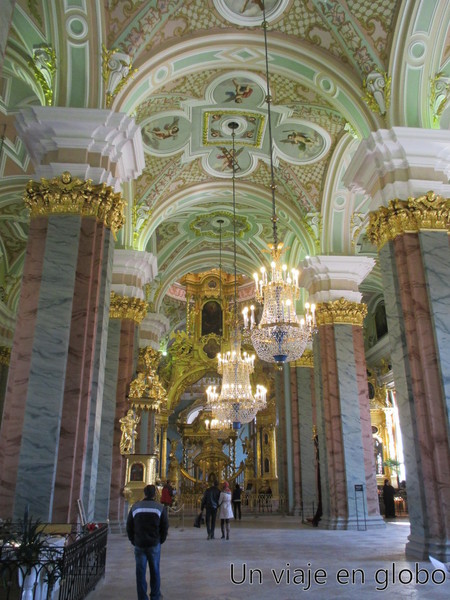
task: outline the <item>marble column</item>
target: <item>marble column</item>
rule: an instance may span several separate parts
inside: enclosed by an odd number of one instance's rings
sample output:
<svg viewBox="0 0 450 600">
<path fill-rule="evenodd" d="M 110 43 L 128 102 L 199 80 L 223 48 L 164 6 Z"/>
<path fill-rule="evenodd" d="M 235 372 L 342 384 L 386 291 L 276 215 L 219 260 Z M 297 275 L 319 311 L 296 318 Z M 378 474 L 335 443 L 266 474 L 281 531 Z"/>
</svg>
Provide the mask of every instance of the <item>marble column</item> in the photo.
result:
<svg viewBox="0 0 450 600">
<path fill-rule="evenodd" d="M 95 443 L 87 450 L 86 442 L 90 430 L 98 435 L 101 374 L 102 330 L 103 298 L 108 285 L 114 235 L 123 225 L 123 202 L 119 191 L 122 183 L 138 175 L 144 165 L 142 143 L 139 129 L 129 117 L 107 110 L 31 107 L 21 111 L 17 117 L 17 131 L 27 149 L 34 167 L 34 180 L 28 184 L 25 197 L 31 217 L 16 328 L 14 338 L 0 441 L 0 511 L 3 516 L 21 517 L 27 504 L 33 517 L 48 521 L 76 521 L 76 500 L 85 496 L 85 474 L 96 451 Z"/>
<path fill-rule="evenodd" d="M 318 334 L 315 343 L 315 354 L 320 362 L 320 394 L 318 398 L 317 429 L 319 440 L 321 485 L 323 515 L 319 526 L 331 529 L 355 529 L 383 527 L 384 523 L 379 514 L 370 420 L 370 411 L 362 329 L 363 321 L 367 308 L 360 303 L 361 297 L 358 286 L 373 266 L 373 259 L 361 257 L 340 257 L 318 256 L 304 261 L 301 283 L 309 290 L 310 301 L 316 303 Z"/>
<path fill-rule="evenodd" d="M 429 193 L 417 198 L 410 198 L 406 201 L 396 200 L 372 214 L 368 232 L 372 241 L 378 245 L 383 282 L 392 361 L 404 451 L 411 532 L 405 552 L 409 556 L 423 559 L 431 555 L 443 561 L 450 561 L 450 317 L 450 286 L 448 276 L 450 265 L 450 253 L 448 233 L 450 229 L 450 200 Z"/>
<path fill-rule="evenodd" d="M 130 384 L 136 371 L 139 349 L 139 326 L 142 322 L 147 312 L 147 303 L 144 297 L 144 288 L 157 274 L 156 258 L 150 253 L 131 250 L 117 249 L 114 255 L 110 317 L 112 321 L 120 320 L 120 327 L 115 327 L 116 344 L 119 348 L 118 357 L 118 369 L 115 373 L 116 387 L 112 444 L 112 461 L 109 474 L 110 487 L 109 508 L 109 519 L 113 526 L 122 527 L 125 515 L 126 503 L 122 492 L 125 484 L 125 470 L 126 462 L 120 451 L 120 444 L 122 435 L 120 419 L 125 416 L 131 405 L 128 397 Z M 104 479 L 108 480 L 108 462 L 104 470 Z M 114 335 L 112 330 L 109 335 Z"/>
<path fill-rule="evenodd" d="M 120 452 L 120 444 L 122 435 L 120 420 L 127 412 L 129 408 L 128 397 L 128 389 L 136 368 L 137 354 L 138 325 L 145 313 L 146 307 L 142 300 L 118 296 L 113 294 L 111 299 L 110 320 L 120 320 L 120 327 L 116 328 L 116 342 L 118 349 L 118 369 L 114 375 L 116 382 L 116 393 L 114 405 L 114 416 L 112 442 L 112 460 L 110 476 L 109 519 L 112 527 L 121 529 L 124 521 L 125 500 L 123 494 L 123 488 L 125 484 L 125 472 L 126 460 Z"/>
<path fill-rule="evenodd" d="M 295 367 L 290 363 L 289 374 L 290 400 L 292 448 L 292 471 L 293 499 L 292 514 L 296 516 L 301 515 L 301 480 L 300 457 L 299 415 L 299 403 L 297 381 Z"/>
<path fill-rule="evenodd" d="M 275 372 L 275 393 L 277 421 L 278 425 L 277 430 L 277 465 L 279 492 L 280 494 L 286 496 L 286 503 L 288 500 L 288 487 L 287 464 L 287 452 L 286 437 L 285 433 L 286 429 L 286 407 L 284 399 L 284 388 L 283 384 L 284 376 L 284 372 L 277 369 Z"/>
<path fill-rule="evenodd" d="M 450 560 L 450 344 L 449 306 L 450 296 L 448 277 L 450 258 L 448 235 L 450 228 L 450 151 L 448 131 L 397 127 L 388 130 L 378 130 L 362 141 L 345 176 L 344 182 L 350 189 L 368 194 L 372 199 L 372 211 L 368 231 L 369 239 L 377 245 L 385 295 L 385 302 L 392 362 L 403 444 L 411 531 L 406 548 L 407 557 L 426 559 L 430 554 L 445 562 Z"/>
<path fill-rule="evenodd" d="M 300 463 L 299 467 L 301 499 L 301 511 L 303 519 L 312 518 L 317 510 L 318 502 L 317 469 L 316 453 L 313 440 L 314 426 L 316 425 L 314 383 L 314 364 L 312 351 L 307 350 L 301 358 L 294 363 L 295 382 L 297 391 L 297 398 L 299 447 Z"/>
<path fill-rule="evenodd" d="M 1 428 L 2 415 L 3 413 L 4 401 L 6 393 L 7 380 L 9 368 L 11 348 L 7 346 L 1 346 L 0 349 L 0 426 Z"/>
</svg>

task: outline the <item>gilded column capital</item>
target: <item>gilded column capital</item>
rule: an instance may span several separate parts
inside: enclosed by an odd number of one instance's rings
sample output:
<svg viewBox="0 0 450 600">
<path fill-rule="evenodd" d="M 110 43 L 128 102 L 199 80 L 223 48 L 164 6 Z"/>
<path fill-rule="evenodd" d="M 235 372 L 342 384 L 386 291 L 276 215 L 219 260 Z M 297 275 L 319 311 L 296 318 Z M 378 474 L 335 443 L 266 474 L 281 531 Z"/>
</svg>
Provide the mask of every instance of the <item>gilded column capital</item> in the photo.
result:
<svg viewBox="0 0 450 600">
<path fill-rule="evenodd" d="M 307 349 L 299 359 L 291 363 L 290 362 L 291 366 L 296 367 L 301 367 L 314 368 L 314 365 L 313 354 L 312 350 Z"/>
<path fill-rule="evenodd" d="M 31 217 L 46 216 L 54 214 L 77 214 L 83 216 L 92 216 L 99 220 L 115 234 L 124 225 L 124 203 L 120 193 L 114 192 L 113 188 L 104 184 L 93 184 L 91 179 L 84 181 L 66 171 L 61 176 L 50 179 L 41 178 L 41 182 L 29 181 L 24 194 L 24 200 L 30 211 Z"/>
<path fill-rule="evenodd" d="M 9 366 L 10 362 L 11 350 L 11 348 L 6 346 L 0 346 L 0 364 L 2 365 Z"/>
<path fill-rule="evenodd" d="M 138 325 L 143 320 L 147 312 L 147 304 L 145 301 L 138 298 L 120 296 L 112 292 L 110 299 L 110 318 L 115 319 L 127 319 L 134 320 Z"/>
<path fill-rule="evenodd" d="M 388 207 L 382 207 L 371 213 L 367 233 L 370 241 L 376 245 L 379 250 L 389 241 L 405 233 L 415 233 L 421 230 L 445 230 L 450 233 L 450 198 L 445 198 L 430 191 L 424 195 L 416 198 L 411 197 L 406 200 L 395 199 L 390 201 Z"/>
<path fill-rule="evenodd" d="M 365 304 L 349 301 L 341 297 L 340 299 L 332 302 L 327 302 L 321 303 L 316 306 L 316 321 L 318 326 L 334 324 L 347 324 L 361 326 L 363 325 L 363 321 L 367 313 L 367 307 Z"/>
</svg>

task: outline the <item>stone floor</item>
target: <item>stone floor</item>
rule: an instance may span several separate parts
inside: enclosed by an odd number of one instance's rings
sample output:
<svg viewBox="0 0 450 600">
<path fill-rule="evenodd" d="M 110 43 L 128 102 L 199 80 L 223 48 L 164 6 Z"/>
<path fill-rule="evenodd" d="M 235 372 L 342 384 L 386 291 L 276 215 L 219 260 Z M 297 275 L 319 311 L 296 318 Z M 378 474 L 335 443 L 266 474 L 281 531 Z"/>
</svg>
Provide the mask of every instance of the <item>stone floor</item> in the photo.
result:
<svg viewBox="0 0 450 600">
<path fill-rule="evenodd" d="M 222 600 L 259 599 L 294 600 L 304 593 L 313 599 L 366 599 L 386 594 L 397 599 L 425 599 L 436 600 L 450 597 L 450 579 L 444 580 L 440 571 L 435 571 L 430 562 L 416 562 L 405 559 L 404 550 L 410 528 L 408 520 L 398 519 L 388 522 L 385 529 L 369 531 L 325 531 L 301 524 L 299 518 L 267 515 L 257 517 L 244 515 L 241 522 L 233 522 L 229 541 L 220 539 L 220 526 L 218 539 L 206 540 L 206 528 L 197 529 L 192 526 L 193 518 L 186 518 L 184 525 L 173 518 L 167 541 L 162 548 L 161 564 L 162 590 L 165 600 Z M 108 542 L 106 577 L 89 596 L 87 600 L 132 600 L 136 599 L 134 572 L 134 558 L 132 547 L 124 535 L 110 534 Z"/>
</svg>

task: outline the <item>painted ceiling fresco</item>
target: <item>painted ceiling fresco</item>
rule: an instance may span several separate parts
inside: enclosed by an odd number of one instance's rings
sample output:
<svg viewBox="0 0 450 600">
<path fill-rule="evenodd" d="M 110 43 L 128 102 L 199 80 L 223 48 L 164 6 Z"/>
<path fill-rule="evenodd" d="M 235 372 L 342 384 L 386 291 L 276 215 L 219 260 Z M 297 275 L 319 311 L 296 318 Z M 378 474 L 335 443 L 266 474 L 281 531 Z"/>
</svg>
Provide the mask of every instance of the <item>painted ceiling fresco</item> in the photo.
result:
<svg viewBox="0 0 450 600">
<path fill-rule="evenodd" d="M 180 316 L 164 298 L 171 286 L 191 270 L 198 272 L 218 266 L 218 219 L 224 221 L 222 230 L 224 270 L 233 271 L 232 167 L 235 163 L 238 271 L 247 276 L 267 258 L 265 251 L 272 235 L 272 209 L 270 151 L 272 146 L 279 236 L 285 243 L 287 261 L 298 264 L 307 254 L 376 254 L 364 238 L 371 199 L 345 189 L 342 178 L 360 141 L 372 131 L 396 126 L 437 127 L 446 104 L 429 82 L 450 78 L 449 3 L 442 0 L 406 2 L 399 0 L 265 0 L 269 82 L 266 77 L 262 0 L 105 0 L 99 4 L 74 0 L 17 0 L 11 13 L 11 28 L 2 48 L 0 91 L 0 133 L 2 140 L 0 159 L 0 299 L 13 314 L 16 307 L 27 232 L 27 217 L 21 197 L 33 167 L 13 123 L 20 108 L 52 102 L 54 106 L 101 108 L 131 114 L 140 126 L 145 156 L 145 169 L 128 192 L 129 216 L 116 244 L 157 253 L 159 273 L 152 307 L 166 311 L 174 323 Z M 40 79 L 35 69 L 37 57 L 55 54 L 55 71 Z M 266 96 L 270 83 L 270 129 Z M 230 123 L 236 124 L 233 144 Z M 110 53 L 110 62 L 104 62 L 105 51 Z M 380 277 L 375 268 L 373 281 Z"/>
</svg>

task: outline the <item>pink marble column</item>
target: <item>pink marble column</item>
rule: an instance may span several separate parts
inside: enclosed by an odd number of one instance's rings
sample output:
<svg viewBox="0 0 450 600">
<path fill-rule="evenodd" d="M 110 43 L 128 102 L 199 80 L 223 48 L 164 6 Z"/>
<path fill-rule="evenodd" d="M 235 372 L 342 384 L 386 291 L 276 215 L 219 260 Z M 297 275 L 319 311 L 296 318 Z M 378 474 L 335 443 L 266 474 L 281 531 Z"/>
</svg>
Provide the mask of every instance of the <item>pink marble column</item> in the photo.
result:
<svg viewBox="0 0 450 600">
<path fill-rule="evenodd" d="M 113 448 L 110 494 L 110 521 L 119 522 L 123 521 L 125 501 L 122 492 L 125 481 L 125 459 L 120 453 L 121 432 L 119 419 L 125 415 L 129 407 L 127 400 L 128 388 L 134 373 L 134 368 L 136 329 L 136 322 L 130 319 L 123 319 L 121 324 L 119 362 L 119 368 L 117 384 L 116 401 L 116 407 L 114 425 Z"/>
<path fill-rule="evenodd" d="M 104 226 L 93 219 L 82 219 L 80 242 L 77 265 L 66 377 L 58 454 L 58 460 L 54 495 L 53 522 L 77 522 L 77 498 L 83 498 L 83 479 L 86 445 L 88 434 L 92 376 L 95 345 L 95 333 L 97 329 L 98 300 L 102 261 L 104 234 Z"/>
<path fill-rule="evenodd" d="M 395 238 L 394 245 L 404 323 L 414 405 L 416 441 L 416 451 L 420 461 L 420 498 L 414 498 L 414 502 L 424 504 L 421 508 L 421 520 L 429 543 L 439 546 L 450 538 L 450 456 L 448 438 L 448 415 L 445 410 L 446 402 L 442 386 L 434 333 L 434 327 L 428 299 L 427 284 L 423 263 L 419 235 L 410 233 Z M 412 537 L 414 537 L 414 527 L 412 527 Z"/>
<path fill-rule="evenodd" d="M 18 315 L 10 361 L 8 383 L 0 434 L 0 514 L 5 518 L 12 517 L 16 482 L 27 394 L 35 325 L 37 312 L 48 220 L 45 216 L 31 220 L 22 281 L 22 291 L 19 302 Z"/>
<path fill-rule="evenodd" d="M 345 472 L 342 436 L 340 422 L 340 410 L 338 390 L 338 372 L 334 336 L 334 325 L 323 325 L 319 329 L 321 356 L 321 364 L 323 395 L 323 415 L 325 439 L 326 459 L 327 471 L 321 474 L 326 476 L 328 483 L 329 518 L 336 522 L 341 519 L 346 519 L 348 515 L 347 506 L 347 494 L 345 484 Z"/>
<path fill-rule="evenodd" d="M 293 473 L 294 495 L 294 505 L 293 509 L 294 515 L 299 515 L 301 507 L 301 475 L 300 452 L 299 423 L 298 396 L 296 370 L 295 367 L 290 369 L 291 402 L 292 438 L 293 460 Z"/>
</svg>

